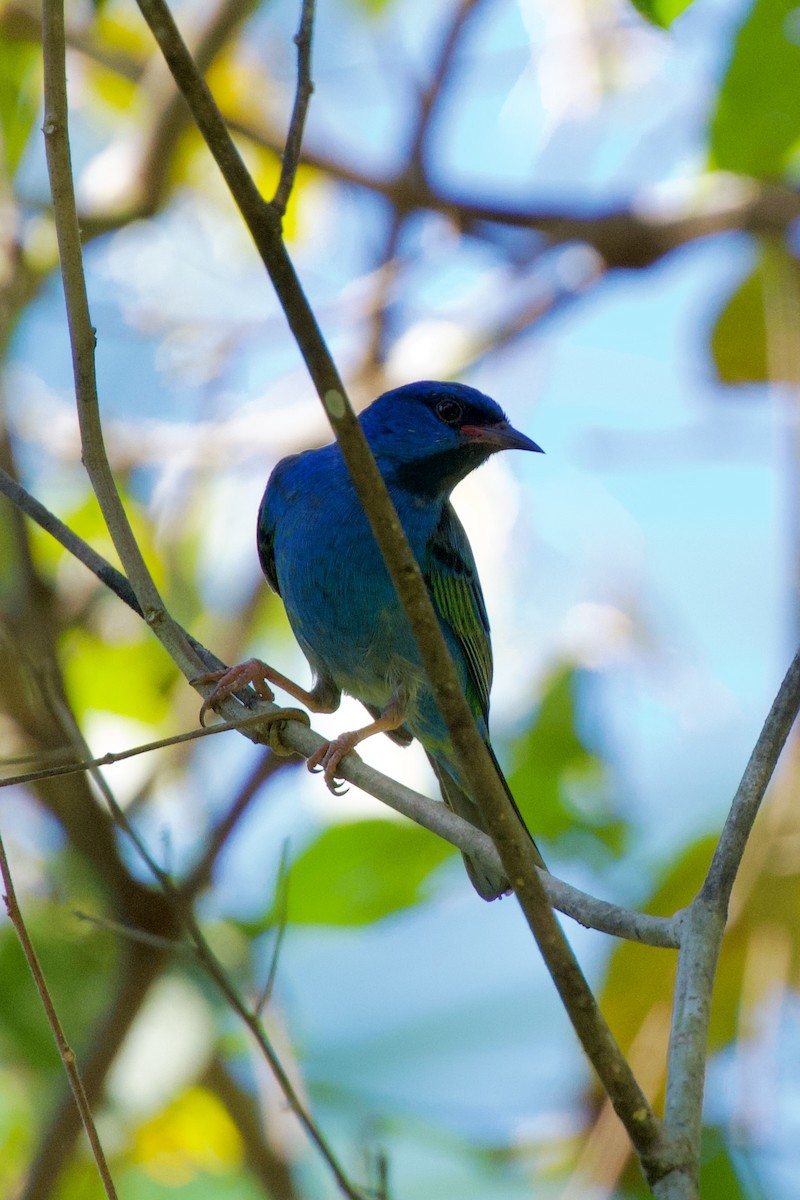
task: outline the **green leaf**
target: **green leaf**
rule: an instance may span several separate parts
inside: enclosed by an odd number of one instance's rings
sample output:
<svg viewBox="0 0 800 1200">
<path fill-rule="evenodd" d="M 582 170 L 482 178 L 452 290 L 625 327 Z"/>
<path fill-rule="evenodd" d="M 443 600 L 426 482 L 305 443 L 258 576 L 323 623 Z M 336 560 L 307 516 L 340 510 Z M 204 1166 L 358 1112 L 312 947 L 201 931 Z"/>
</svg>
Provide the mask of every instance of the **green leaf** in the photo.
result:
<svg viewBox="0 0 800 1200">
<path fill-rule="evenodd" d="M 661 1003 L 668 1014 L 671 1002 L 676 968 L 676 952 L 625 941 L 618 944 L 610 961 L 607 977 L 601 997 L 604 1012 L 624 1050 L 628 1048 L 653 1007 Z M 643 910 L 654 915 L 669 916 L 690 903 L 701 885 L 711 859 L 716 842 L 713 836 L 700 838 L 686 848 L 675 862 L 669 865 L 664 875 L 657 883 Z M 646 986 L 637 984 L 637 980 L 646 982 Z M 667 1015 L 666 1034 L 669 1025 Z"/>
<path fill-rule="evenodd" d="M 433 870 L 454 851 L 446 842 L 413 824 L 382 820 L 368 820 L 329 827 L 303 852 L 291 868 L 288 889 L 288 915 L 291 922 L 310 924 L 345 925 L 363 925 L 418 903 L 425 898 L 424 882 Z"/>
<path fill-rule="evenodd" d="M 755 0 L 735 40 L 733 54 L 718 96 L 717 107 L 710 124 L 710 156 L 715 167 L 763 178 L 783 177 L 800 137 L 800 22 L 796 0 Z"/>
<path fill-rule="evenodd" d="M 71 875 L 76 890 L 70 890 L 69 909 L 50 903 L 33 903 L 20 896 L 24 918 L 39 959 L 51 997 L 68 1040 L 75 1050 L 80 1050 L 89 1031 L 107 1003 L 115 964 L 114 942 L 110 935 L 78 922 L 72 911 L 72 907 L 93 907 L 95 890 L 88 886 L 79 890 L 80 863 Z M 0 1007 L 0 1057 L 32 1071 L 61 1071 L 59 1056 L 28 967 L 13 929 L 7 925 L 0 933 L 0 978 L 3 982 L 3 1003 Z M 57 876 L 65 868 L 63 859 L 53 867 Z"/>
<path fill-rule="evenodd" d="M 170 690 L 178 672 L 160 645 L 145 628 L 141 637 L 128 641 L 111 642 L 86 629 L 75 627 L 66 631 L 61 641 L 66 690 L 74 710 L 79 716 L 88 711 L 106 711 L 154 724 L 165 718 L 170 702 Z"/>
<path fill-rule="evenodd" d="M 702 1130 L 700 1177 L 700 1191 L 703 1196 L 712 1197 L 725 1197 L 725 1200 L 744 1200 L 748 1196 L 752 1196 L 750 1189 L 744 1189 L 737 1175 L 723 1131 L 713 1126 L 707 1126 Z"/>
<path fill-rule="evenodd" d="M 610 812 L 603 760 L 586 746 L 576 727 L 576 695 L 579 676 L 571 665 L 555 671 L 546 685 L 539 709 L 532 726 L 512 747 L 513 769 L 509 775 L 508 782 L 522 814 L 532 831 L 544 839 L 574 837 L 587 830 L 615 852 L 621 851 L 625 827 Z"/>
<path fill-rule="evenodd" d="M 763 281 L 759 267 L 742 280 L 718 315 L 711 333 L 710 348 L 717 375 L 721 382 L 730 385 L 765 381 L 768 376 Z"/>
<path fill-rule="evenodd" d="M 770 246 L 765 248 L 755 268 L 740 283 L 717 316 L 711 333 L 710 346 L 717 375 L 721 382 L 728 385 L 762 383 L 770 380 L 794 383 L 800 382 L 800 356 L 793 352 L 781 353 L 780 325 L 786 320 L 793 321 L 800 294 L 800 264 L 784 250 Z M 768 332 L 770 321 L 775 325 L 775 352 L 771 354 Z"/>
<path fill-rule="evenodd" d="M 355 7 L 359 9 L 369 17 L 377 17 L 383 15 L 388 9 L 393 0 L 351 0 Z"/>
<path fill-rule="evenodd" d="M 0 35 L 0 130 L 2 138 L 2 156 L 7 175 L 13 177 L 28 141 L 40 104 L 39 85 L 39 52 L 34 44 Z"/>
<path fill-rule="evenodd" d="M 634 8 L 648 21 L 652 24 L 665 29 L 669 27 L 679 15 L 688 8 L 693 0 L 631 0 Z"/>
</svg>

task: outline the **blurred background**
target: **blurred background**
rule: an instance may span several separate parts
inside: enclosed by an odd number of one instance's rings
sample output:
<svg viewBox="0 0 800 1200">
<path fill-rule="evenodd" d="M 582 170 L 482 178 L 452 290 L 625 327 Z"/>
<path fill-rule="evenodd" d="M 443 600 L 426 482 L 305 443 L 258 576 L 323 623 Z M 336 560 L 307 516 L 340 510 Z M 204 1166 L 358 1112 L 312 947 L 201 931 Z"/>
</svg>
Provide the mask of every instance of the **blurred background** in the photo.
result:
<svg viewBox="0 0 800 1200">
<path fill-rule="evenodd" d="M 313 94 L 302 163 L 286 224 L 291 254 L 356 404 L 414 378 L 458 378 L 491 394 L 547 455 L 504 455 L 468 479 L 454 496 L 476 553 L 494 632 L 493 744 L 551 869 L 603 898 L 668 914 L 689 901 L 701 880 L 734 790 L 797 641 L 798 615 L 798 147 L 800 143 L 800 10 L 787 0 L 428 0 L 325 0 L 316 17 Z M 354 789 L 336 799 L 304 770 L 231 733 L 130 759 L 104 775 L 157 861 L 184 887 L 220 960 L 248 1000 L 269 987 L 264 1020 L 283 1061 L 351 1177 L 400 1197 L 578 1200 L 647 1195 L 623 1131 L 604 1104 L 514 902 L 477 900 L 456 853 Z M 228 663 L 255 653 L 304 684 L 309 672 L 256 562 L 255 513 L 271 467 L 282 455 L 329 439 L 329 430 L 261 264 L 131 0 L 67 5 L 71 134 L 108 453 L 149 564 L 174 616 Z M 129 843 L 113 829 L 94 783 L 78 775 L 0 792 L 0 820 L 21 902 L 70 1042 L 79 1052 L 118 1190 L 129 1200 L 333 1198 L 337 1186 L 292 1117 L 252 1040 L 189 955 L 167 949 L 176 917 Z M 6 777 L 80 754 L 81 736 L 97 756 L 195 728 L 200 703 L 139 619 L 4 499 L 0 500 L 0 745 Z M 714 998 L 704 1136 L 703 1197 L 794 1197 L 800 1185 L 800 934 L 797 744 L 787 749 L 742 866 Z M 3 466 L 101 553 L 114 556 L 81 464 L 69 349 L 42 138 L 40 15 L 35 0 L 0 3 L 0 323 Z M 10 925 L 0 926 L 0 1193 L 30 1200 L 100 1196 L 44 1018 Z M 262 190 L 274 189 L 295 83 L 295 0 L 183 0 L 172 8 Z M 565 922 L 568 934 L 647 1093 L 660 1104 L 674 969 L 673 952 L 621 944 Z M 373 739 L 363 757 L 412 787 L 436 794 L 423 754 Z M 313 723 L 330 734 L 362 722 L 357 704 Z"/>
</svg>

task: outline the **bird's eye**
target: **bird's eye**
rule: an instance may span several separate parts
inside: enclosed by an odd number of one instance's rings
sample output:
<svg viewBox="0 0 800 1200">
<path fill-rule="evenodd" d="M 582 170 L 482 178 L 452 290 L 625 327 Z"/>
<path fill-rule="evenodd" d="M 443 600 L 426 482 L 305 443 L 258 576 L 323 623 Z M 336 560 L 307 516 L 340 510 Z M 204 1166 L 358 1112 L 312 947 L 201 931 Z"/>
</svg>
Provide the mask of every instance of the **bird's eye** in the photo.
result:
<svg viewBox="0 0 800 1200">
<path fill-rule="evenodd" d="M 454 399 L 446 398 L 437 402 L 435 411 L 440 420 L 449 425 L 456 425 L 462 419 L 462 405 Z"/>
</svg>

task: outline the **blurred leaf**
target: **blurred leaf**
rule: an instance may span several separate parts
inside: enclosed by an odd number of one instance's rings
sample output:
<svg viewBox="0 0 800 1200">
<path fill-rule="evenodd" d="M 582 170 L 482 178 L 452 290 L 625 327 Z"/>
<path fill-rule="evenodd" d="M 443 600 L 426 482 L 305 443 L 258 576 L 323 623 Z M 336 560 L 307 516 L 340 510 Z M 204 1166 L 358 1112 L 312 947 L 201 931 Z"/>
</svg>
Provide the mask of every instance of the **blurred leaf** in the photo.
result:
<svg viewBox="0 0 800 1200">
<path fill-rule="evenodd" d="M 115 958 L 114 942 L 110 935 L 81 924 L 72 914 L 72 905 L 79 906 L 81 893 L 70 892 L 70 910 L 52 904 L 34 903 L 24 896 L 19 897 L 24 918 L 43 970 L 46 982 L 68 1041 L 74 1049 L 79 1050 L 92 1025 L 108 1003 Z M 0 932 L 0 978 L 2 982 L 3 1002 L 0 1006 L 0 1055 L 4 1062 L 13 1062 L 35 1071 L 61 1071 L 60 1060 L 28 967 L 13 929 L 6 925 Z"/>
<path fill-rule="evenodd" d="M 623 1049 L 627 1049 L 655 1003 L 671 1004 L 677 958 L 676 951 L 643 946 L 629 941 L 618 945 L 611 959 L 602 995 L 603 1010 Z M 704 837 L 692 843 L 675 862 L 671 864 L 644 907 L 644 911 L 656 915 L 669 916 L 689 904 L 698 890 L 708 868 L 716 841 L 715 837 Z"/>
<path fill-rule="evenodd" d="M 199 1173 L 184 1185 L 158 1182 L 140 1166 L 121 1169 L 112 1163 L 114 1179 L 120 1196 L 127 1200 L 265 1200 L 264 1186 L 245 1170 L 240 1169 L 228 1174 L 215 1174 Z M 58 1200 L 84 1200 L 65 1186 L 58 1193 Z M 98 1175 L 94 1169 L 94 1189 L 85 1200 L 99 1200 L 96 1181 Z"/>
<path fill-rule="evenodd" d="M 186 1185 L 202 1173 L 224 1175 L 241 1165 L 243 1153 L 241 1136 L 219 1099 L 205 1088 L 197 1086 L 190 1088 L 140 1127 L 135 1137 L 134 1158 L 154 1181 L 174 1188 Z"/>
<path fill-rule="evenodd" d="M 736 37 L 732 58 L 718 95 L 717 107 L 710 124 L 710 154 L 714 167 L 764 178 L 782 177 L 800 137 L 800 88 L 797 83 L 800 72 L 800 17 L 795 0 L 755 0 Z"/>
<path fill-rule="evenodd" d="M 34 1119 L 39 1116 L 29 1080 L 15 1065 L 4 1066 L 0 1067 L 0 1195 L 11 1196 L 18 1194 L 18 1186 L 33 1150 L 34 1128 Z"/>
<path fill-rule="evenodd" d="M 85 499 L 68 513 L 56 512 L 57 516 L 79 536 L 121 571 L 121 565 L 97 501 L 91 492 L 87 491 Z M 131 527 L 158 588 L 163 592 L 167 583 L 160 556 L 155 547 L 152 525 L 148 516 L 139 505 L 121 490 L 122 498 Z M 37 526 L 31 524 L 31 536 L 36 556 L 37 565 L 52 566 L 72 557 L 52 536 Z"/>
<path fill-rule="evenodd" d="M 358 10 L 369 18 L 374 18 L 381 17 L 396 0 L 350 0 L 350 3 Z"/>
<path fill-rule="evenodd" d="M 40 50 L 33 44 L 26 41 L 18 41 L 0 34 L 0 134 L 2 138 L 2 155 L 8 177 L 13 177 L 21 159 L 40 105 L 39 72 Z"/>
<path fill-rule="evenodd" d="M 99 63 L 87 63 L 85 79 L 91 97 L 92 111 L 99 114 L 105 105 L 111 109 L 124 112 L 130 108 L 137 98 L 137 83 L 127 78 L 119 71 Z"/>
<path fill-rule="evenodd" d="M 709 1032 L 710 1053 L 729 1045 L 741 1032 L 743 1000 L 750 1011 L 771 992 L 800 983 L 800 875 L 786 827 L 773 843 L 771 831 L 762 823 L 756 825 L 746 851 L 732 900 L 730 922 L 724 939 L 716 976 Z M 612 956 L 601 1000 L 610 1025 L 626 1052 L 656 1005 L 671 1006 L 677 953 L 627 942 L 619 945 Z M 668 916 L 688 905 L 701 887 L 718 838 L 714 834 L 692 843 L 667 871 L 644 907 L 647 912 Z M 652 1054 L 666 1053 L 666 1029 L 663 1047 L 653 1047 Z M 775 848 L 786 843 L 785 862 Z M 743 995 L 746 977 L 748 992 Z"/>
<path fill-rule="evenodd" d="M 770 356 L 768 352 L 768 303 L 773 302 L 776 308 L 770 314 L 777 324 L 784 320 L 783 306 L 788 305 L 787 314 L 790 320 L 793 315 L 791 309 L 800 293 L 800 264 L 787 252 L 770 246 L 764 249 L 754 270 L 743 279 L 718 315 L 711 334 L 711 350 L 717 374 L 721 382 L 729 385 L 759 383 L 771 380 L 800 383 L 800 356 L 792 354 Z"/>
<path fill-rule="evenodd" d="M 702 1130 L 700 1181 L 700 1194 L 712 1200 L 717 1196 L 726 1200 L 753 1200 L 752 1188 L 743 1189 L 732 1161 L 723 1131 L 713 1126 L 707 1126 Z"/>
<path fill-rule="evenodd" d="M 586 746 L 578 731 L 576 717 L 579 674 L 571 665 L 556 671 L 546 683 L 539 709 L 531 727 L 512 747 L 513 769 L 507 779 L 522 814 L 531 829 L 545 840 L 571 837 L 586 831 L 616 853 L 620 852 L 624 839 L 624 824 L 611 815 L 603 786 L 605 770 L 602 760 Z"/>
<path fill-rule="evenodd" d="M 662 28 L 668 28 L 678 16 L 690 6 L 693 0 L 630 0 L 634 7 L 643 17 L 651 23 Z"/>
<path fill-rule="evenodd" d="M 169 706 L 171 687 L 176 678 L 177 669 L 158 642 L 145 630 L 142 638 L 131 641 L 112 642 L 84 628 L 72 627 L 62 637 L 65 686 L 72 706 L 78 716 L 90 710 L 111 712 L 147 723 L 157 723 L 165 717 Z"/>
<path fill-rule="evenodd" d="M 169 177 L 171 184 L 184 183 L 226 206 L 229 202 L 228 194 L 220 175 L 209 170 L 209 153 L 203 139 L 193 125 L 185 130 L 179 139 L 170 167 Z M 279 181 L 281 160 L 273 151 L 242 135 L 237 134 L 235 140 L 237 148 L 262 195 L 271 199 Z M 283 221 L 283 230 L 287 241 L 291 243 L 301 240 L 310 222 L 304 216 L 304 202 L 324 177 L 321 172 L 307 166 L 299 166 Z M 225 109 L 226 116 L 230 114 L 230 109 Z"/>
<path fill-rule="evenodd" d="M 355 925 L 370 923 L 391 913 L 419 903 L 425 897 L 422 885 L 430 873 L 454 851 L 446 842 L 414 824 L 380 820 L 370 820 L 329 827 L 305 850 L 291 867 L 288 891 L 289 921 L 308 924 Z"/>
<path fill-rule="evenodd" d="M 120 54 L 126 55 L 135 62 L 139 59 L 143 62 L 153 52 L 152 41 L 146 25 L 138 17 L 136 10 L 124 5 L 114 4 L 109 8 L 104 2 L 93 24 L 93 32 L 98 44 L 113 57 Z"/>
<path fill-rule="evenodd" d="M 759 266 L 740 283 L 727 302 L 717 318 L 712 331 L 710 345 L 717 376 L 721 382 L 731 385 L 766 381 L 768 374 L 763 279 Z"/>
</svg>

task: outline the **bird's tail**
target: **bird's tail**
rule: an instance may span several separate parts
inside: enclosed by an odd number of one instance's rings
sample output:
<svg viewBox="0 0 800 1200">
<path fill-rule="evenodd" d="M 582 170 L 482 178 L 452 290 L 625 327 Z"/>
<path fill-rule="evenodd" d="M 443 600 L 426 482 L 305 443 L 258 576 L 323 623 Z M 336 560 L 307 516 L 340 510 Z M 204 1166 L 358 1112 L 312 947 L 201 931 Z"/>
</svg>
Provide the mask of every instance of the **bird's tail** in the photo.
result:
<svg viewBox="0 0 800 1200">
<path fill-rule="evenodd" d="M 428 758 L 439 782 L 443 800 L 450 809 L 482 831 L 488 832 L 478 804 L 461 788 L 447 768 L 428 752 Z M 512 890 L 505 874 L 501 869 L 494 871 L 477 862 L 467 854 L 463 854 L 464 864 L 474 888 L 483 899 L 490 901 L 508 893 Z M 544 867 L 544 862 L 536 844 L 529 832 L 490 744 L 486 743 L 499 779 L 502 784 L 513 810 L 532 843 L 540 866 Z"/>
</svg>

